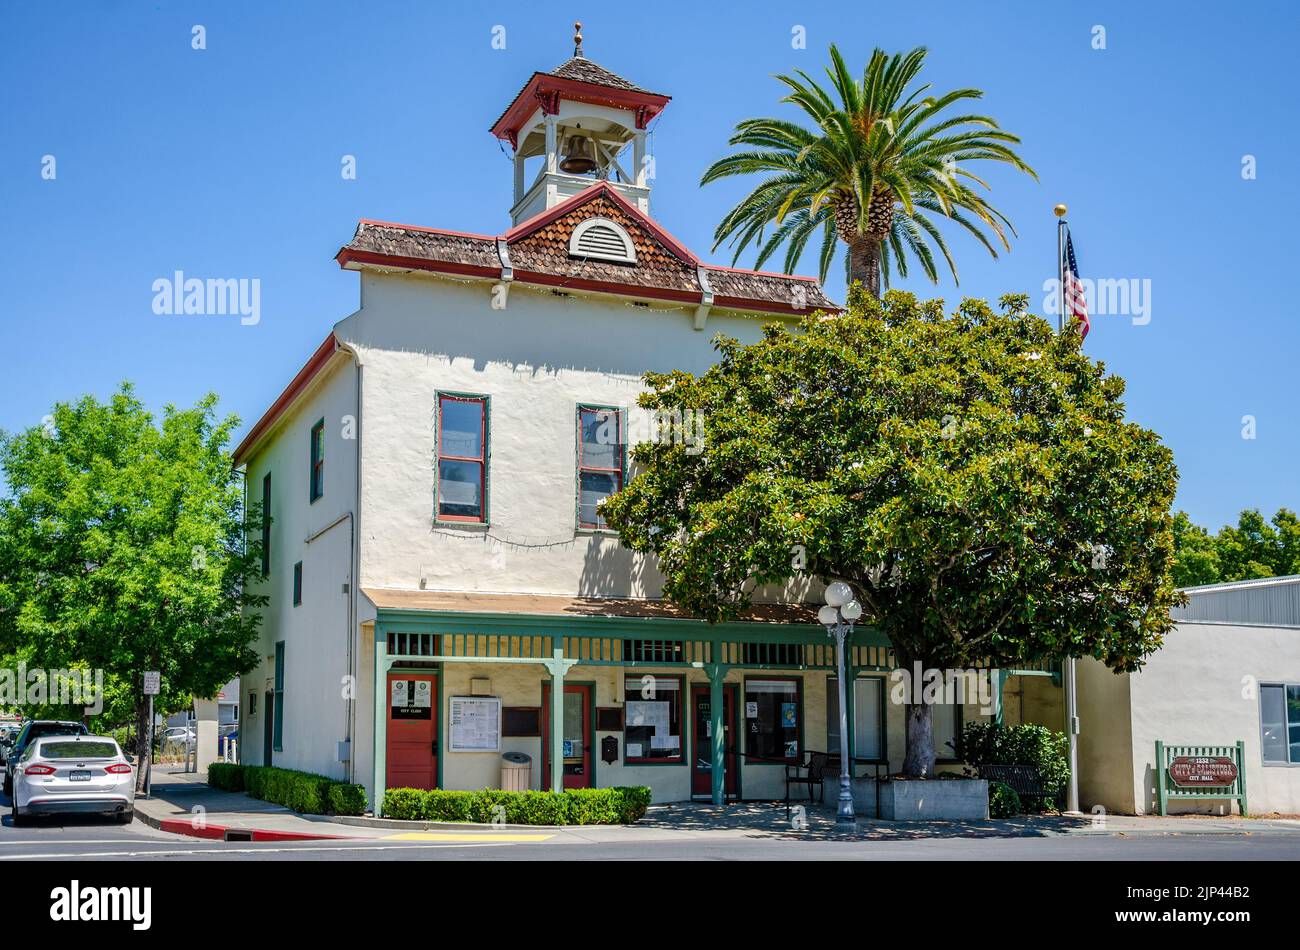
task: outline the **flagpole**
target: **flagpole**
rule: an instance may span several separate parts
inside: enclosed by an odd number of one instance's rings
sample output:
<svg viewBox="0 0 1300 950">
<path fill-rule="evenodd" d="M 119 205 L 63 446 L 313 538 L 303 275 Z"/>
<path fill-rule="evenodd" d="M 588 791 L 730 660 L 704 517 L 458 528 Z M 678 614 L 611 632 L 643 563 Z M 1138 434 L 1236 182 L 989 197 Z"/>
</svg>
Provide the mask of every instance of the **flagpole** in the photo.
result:
<svg viewBox="0 0 1300 950">
<path fill-rule="evenodd" d="M 1078 776 L 1078 760 L 1077 737 L 1079 730 L 1075 668 L 1075 659 L 1068 655 L 1064 660 L 1063 678 L 1065 714 L 1068 740 L 1069 774 L 1066 793 L 1066 813 L 1079 813 Z M 1058 271 L 1058 332 L 1064 332 L 1066 327 L 1065 300 L 1065 237 L 1068 224 L 1065 217 L 1068 211 L 1066 204 L 1057 204 L 1053 210 L 1058 219 L 1058 251 L 1057 255 Z"/>
</svg>

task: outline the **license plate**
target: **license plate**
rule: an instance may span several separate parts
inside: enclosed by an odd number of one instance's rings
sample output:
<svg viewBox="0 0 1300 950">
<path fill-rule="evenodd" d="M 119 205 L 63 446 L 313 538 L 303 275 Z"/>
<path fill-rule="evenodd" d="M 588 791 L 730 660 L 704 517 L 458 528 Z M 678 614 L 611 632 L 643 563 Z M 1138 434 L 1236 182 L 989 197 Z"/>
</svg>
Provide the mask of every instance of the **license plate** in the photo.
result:
<svg viewBox="0 0 1300 950">
<path fill-rule="evenodd" d="M 91 781 L 91 772 L 88 770 L 75 770 L 70 772 L 70 781 Z"/>
</svg>

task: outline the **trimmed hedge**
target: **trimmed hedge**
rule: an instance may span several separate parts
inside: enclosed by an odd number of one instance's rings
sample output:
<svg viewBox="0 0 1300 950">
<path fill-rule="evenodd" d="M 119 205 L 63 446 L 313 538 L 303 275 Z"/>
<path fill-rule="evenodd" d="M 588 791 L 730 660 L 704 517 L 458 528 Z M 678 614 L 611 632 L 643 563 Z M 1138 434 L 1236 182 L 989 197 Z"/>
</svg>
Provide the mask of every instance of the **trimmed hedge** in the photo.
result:
<svg viewBox="0 0 1300 950">
<path fill-rule="evenodd" d="M 648 787 L 613 787 L 609 788 L 571 789 L 558 793 L 547 791 L 510 792 L 490 789 L 476 791 L 424 790 L 406 788 L 390 789 L 385 792 L 382 811 L 385 818 L 409 820 L 491 823 L 495 820 L 506 824 L 547 825 L 631 824 L 644 816 L 652 797 Z"/>
<path fill-rule="evenodd" d="M 314 774 L 280 768 L 226 763 L 213 763 L 208 770 L 208 785 L 227 791 L 246 791 L 250 796 L 282 805 L 304 814 L 362 815 L 367 807 L 364 787 Z"/>
</svg>

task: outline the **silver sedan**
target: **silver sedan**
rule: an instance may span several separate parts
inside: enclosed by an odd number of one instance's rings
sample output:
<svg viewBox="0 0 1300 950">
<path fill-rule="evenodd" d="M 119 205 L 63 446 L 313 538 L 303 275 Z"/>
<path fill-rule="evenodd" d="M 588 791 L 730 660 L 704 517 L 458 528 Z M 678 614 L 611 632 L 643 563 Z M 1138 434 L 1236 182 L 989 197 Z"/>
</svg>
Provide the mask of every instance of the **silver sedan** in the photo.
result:
<svg viewBox="0 0 1300 950">
<path fill-rule="evenodd" d="M 11 800 L 13 821 L 16 826 L 30 816 L 47 814 L 98 813 L 114 816 L 120 823 L 129 823 L 133 818 L 135 786 L 134 769 L 112 737 L 85 735 L 65 735 L 39 738 L 30 744 L 15 768 Z"/>
</svg>

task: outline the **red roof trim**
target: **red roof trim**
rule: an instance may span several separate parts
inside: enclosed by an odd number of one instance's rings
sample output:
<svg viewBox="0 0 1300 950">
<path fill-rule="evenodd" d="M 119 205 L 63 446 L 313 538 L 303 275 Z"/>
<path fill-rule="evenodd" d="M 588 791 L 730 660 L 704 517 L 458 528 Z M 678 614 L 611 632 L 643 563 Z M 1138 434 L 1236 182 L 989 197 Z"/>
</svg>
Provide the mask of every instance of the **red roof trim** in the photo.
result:
<svg viewBox="0 0 1300 950">
<path fill-rule="evenodd" d="M 260 438 L 280 417 L 288 407 L 304 390 L 329 361 L 339 348 L 338 342 L 333 332 L 331 332 L 272 405 L 262 416 L 236 448 L 233 458 L 236 465 L 243 464 L 247 455 Z"/>
<path fill-rule="evenodd" d="M 672 97 L 643 91 L 620 89 L 536 72 L 491 129 L 491 134 L 497 138 L 507 140 L 517 135 L 524 121 L 539 107 L 538 92 L 558 92 L 562 99 L 613 106 L 619 108 L 645 107 L 644 120 L 637 123 L 642 128 L 665 107 Z"/>
<path fill-rule="evenodd" d="M 335 258 L 342 268 L 351 263 L 365 264 L 486 277 L 500 277 L 501 268 L 432 260 L 424 258 L 414 258 L 384 254 L 379 252 L 352 250 L 344 246 L 338 253 Z"/>
<path fill-rule="evenodd" d="M 705 269 L 709 271 L 717 271 L 776 278 L 784 280 L 795 280 L 818 283 L 818 278 L 810 276 L 788 274 L 777 272 L 755 270 L 708 264 L 704 264 Z"/>
</svg>

